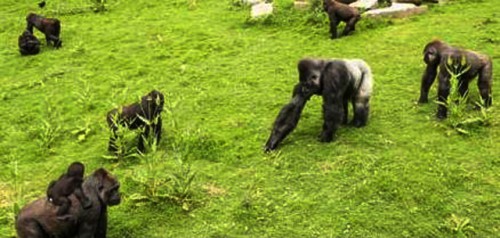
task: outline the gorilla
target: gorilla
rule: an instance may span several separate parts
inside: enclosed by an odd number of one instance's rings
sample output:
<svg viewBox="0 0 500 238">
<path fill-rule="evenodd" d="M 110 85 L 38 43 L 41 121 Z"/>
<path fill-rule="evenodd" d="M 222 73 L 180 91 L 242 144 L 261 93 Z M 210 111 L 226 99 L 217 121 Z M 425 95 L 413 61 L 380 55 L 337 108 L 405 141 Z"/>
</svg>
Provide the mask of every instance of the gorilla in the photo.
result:
<svg viewBox="0 0 500 238">
<path fill-rule="evenodd" d="M 44 8 L 46 4 L 46 2 L 44 1 L 40 2 L 39 1 L 38 5 L 40 8 Z"/>
<path fill-rule="evenodd" d="M 458 91 L 461 96 L 465 96 L 468 92 L 468 84 L 478 75 L 477 85 L 485 107 L 491 106 L 492 102 L 492 61 L 489 56 L 468 50 L 466 50 L 451 46 L 444 42 L 439 40 L 433 40 L 426 45 L 423 51 L 424 61 L 427 65 L 422 77 L 419 103 L 428 103 L 428 92 L 438 74 L 438 101 L 441 102 L 438 106 L 437 117 L 441 119 L 447 118 L 447 108 L 444 103 L 446 102 L 450 91 L 450 80 L 451 76 L 447 68 L 450 61 L 456 67 L 464 69 L 469 69 L 458 77 Z M 466 62 L 461 62 L 463 58 Z M 439 73 L 437 71 L 439 65 Z"/>
<path fill-rule="evenodd" d="M 342 36 L 347 36 L 351 32 L 355 30 L 355 25 L 361 18 L 359 11 L 355 8 L 342 3 L 338 2 L 334 0 L 323 0 L 323 6 L 324 10 L 328 15 L 330 23 L 330 29 L 331 39 L 334 39 L 338 37 L 337 32 L 337 27 L 342 20 L 346 25 L 342 33 Z"/>
<path fill-rule="evenodd" d="M 62 46 L 62 42 L 59 37 L 61 25 L 59 20 L 54 18 L 46 18 L 42 16 L 38 15 L 34 13 L 29 13 L 26 18 L 27 24 L 27 30 L 33 34 L 33 27 L 37 28 L 40 31 L 45 34 L 47 45 L 50 45 L 50 42 L 52 42 L 54 47 L 58 48 Z"/>
<path fill-rule="evenodd" d="M 30 31 L 26 30 L 25 30 L 22 35 L 19 36 L 18 40 L 18 44 L 21 55 L 35 55 L 39 53 L 40 49 L 40 42 Z"/>
<path fill-rule="evenodd" d="M 47 237 L 84 237 L 88 238 L 95 237 L 106 237 L 107 227 L 107 207 L 120 204 L 121 198 L 119 191 L 120 184 L 113 176 L 104 169 L 101 168 L 96 170 L 93 174 L 86 178 L 82 186 L 84 194 L 90 199 L 93 205 L 90 209 L 84 210 L 76 196 L 72 195 L 68 198 L 72 201 L 69 214 L 76 218 L 74 222 L 63 221 L 57 218 L 57 207 L 45 198 L 40 198 L 22 208 L 17 216 L 15 224 L 17 234 L 19 238 Z"/>
<path fill-rule="evenodd" d="M 118 125 L 122 125 L 130 129 L 144 128 L 144 132 L 139 139 L 138 150 L 144 153 L 144 139 L 148 137 L 151 127 L 156 138 L 156 142 L 159 143 L 161 138 L 161 133 L 162 123 L 161 114 L 164 104 L 164 96 L 160 91 L 154 90 L 141 98 L 141 102 L 113 109 L 107 113 L 107 121 L 108 125 L 112 131 L 112 134 L 109 140 L 108 151 L 117 151 L 116 139 L 117 135 Z M 144 120 L 150 121 L 150 125 Z"/>
<path fill-rule="evenodd" d="M 335 0 L 338 2 L 345 4 L 349 4 L 358 1 L 356 0 Z"/>
<path fill-rule="evenodd" d="M 292 132 L 298 123 L 302 110 L 309 99 L 314 95 L 321 95 L 323 98 L 323 113 L 324 119 L 323 130 L 320 136 L 320 141 L 327 142 L 334 140 L 335 133 L 342 123 L 347 123 L 348 117 L 348 105 L 349 101 L 353 104 L 354 116 L 351 124 L 357 127 L 361 127 L 367 124 L 369 112 L 369 102 L 372 92 L 372 75 L 370 67 L 363 60 L 357 59 L 334 59 L 330 60 L 314 59 L 303 59 L 298 62 L 299 79 L 299 83 L 295 85 L 291 101 L 281 109 L 277 118 L 274 123 L 272 132 L 265 146 L 265 152 L 270 151 L 275 149 L 288 134 Z"/>
<path fill-rule="evenodd" d="M 63 216 L 63 215 L 67 214 L 68 210 L 71 206 L 71 201 L 68 197 L 73 193 L 79 201 L 82 206 L 86 209 L 91 207 L 92 203 L 84 194 L 81 187 L 83 182 L 84 170 L 84 165 L 79 162 L 73 162 L 68 168 L 65 174 L 61 175 L 59 179 L 50 183 L 47 190 L 47 199 L 56 206 L 60 206 L 56 214 L 58 219 L 64 220 L 71 217 L 71 215 Z"/>
</svg>

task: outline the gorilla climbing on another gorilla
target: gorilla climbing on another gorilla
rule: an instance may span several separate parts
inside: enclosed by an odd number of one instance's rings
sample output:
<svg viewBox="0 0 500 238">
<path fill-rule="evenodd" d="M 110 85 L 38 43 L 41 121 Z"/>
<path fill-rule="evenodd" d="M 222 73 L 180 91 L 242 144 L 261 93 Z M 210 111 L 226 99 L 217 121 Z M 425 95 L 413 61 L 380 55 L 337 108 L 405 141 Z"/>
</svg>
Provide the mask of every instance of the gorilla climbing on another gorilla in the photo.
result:
<svg viewBox="0 0 500 238">
<path fill-rule="evenodd" d="M 73 193 L 79 201 L 83 208 L 87 209 L 91 207 L 92 203 L 84 194 L 82 188 L 83 179 L 84 173 L 84 165 L 79 162 L 73 162 L 68 168 L 66 173 L 60 176 L 59 180 L 52 181 L 49 185 L 47 189 L 47 197 L 48 201 L 59 207 L 56 214 L 58 219 L 65 220 L 72 217 L 67 213 L 72 204 L 70 199 L 68 197 Z"/>
<path fill-rule="evenodd" d="M 438 75 L 438 101 L 441 102 L 438 106 L 437 117 L 442 119 L 447 117 L 447 108 L 444 104 L 447 100 L 450 90 L 450 80 L 451 76 L 447 69 L 449 61 L 457 68 L 468 69 L 458 77 L 458 91 L 461 96 L 465 96 L 468 92 L 468 85 L 477 75 L 478 79 L 477 84 L 485 107 L 491 106 L 492 102 L 492 61 L 490 57 L 473 51 L 460 49 L 449 45 L 441 40 L 435 40 L 428 43 L 425 47 L 423 52 L 424 56 L 423 60 L 427 65 L 422 77 L 419 103 L 428 103 L 428 91 Z M 439 75 L 438 73 L 439 66 Z"/>
<path fill-rule="evenodd" d="M 92 202 L 92 206 L 88 209 L 82 209 L 78 199 L 73 195 L 68 197 L 72 202 L 68 214 L 76 218 L 74 222 L 70 222 L 58 219 L 57 208 L 45 198 L 40 198 L 24 206 L 20 211 L 16 218 L 15 225 L 18 237 L 21 238 L 46 237 L 106 237 L 108 216 L 107 212 L 108 206 L 113 206 L 118 205 L 121 201 L 121 196 L 119 191 L 120 185 L 117 179 L 104 169 L 100 168 L 86 178 L 82 186 L 84 195 Z"/>
<path fill-rule="evenodd" d="M 164 104 L 164 96 L 161 92 L 154 90 L 142 97 L 140 103 L 136 103 L 118 108 L 113 109 L 107 113 L 107 122 L 112 132 L 109 142 L 108 151 L 117 151 L 116 138 L 117 140 L 117 133 L 119 125 L 124 126 L 130 129 L 135 129 L 142 128 L 144 130 L 139 139 L 139 143 L 137 149 L 142 152 L 144 152 L 144 140 L 149 134 L 151 128 L 156 138 L 156 143 L 159 143 L 161 138 L 161 131 L 162 125 L 161 114 Z"/>
<path fill-rule="evenodd" d="M 319 139 L 323 142 L 329 142 L 334 140 L 335 133 L 342 123 L 347 123 L 348 117 L 348 103 L 351 102 L 354 110 L 354 116 L 351 123 L 357 127 L 361 127 L 367 124 L 369 112 L 369 103 L 372 91 L 373 80 L 370 67 L 362 60 L 358 59 L 335 59 L 331 60 L 311 59 L 303 59 L 298 63 L 299 79 L 299 83 L 295 85 L 291 101 L 282 108 L 274 124 L 272 132 L 265 146 L 265 151 L 275 150 L 285 137 L 294 130 L 300 118 L 302 110 L 309 99 L 314 95 L 321 95 L 323 98 L 323 114 L 324 118 L 323 129 Z"/>
</svg>

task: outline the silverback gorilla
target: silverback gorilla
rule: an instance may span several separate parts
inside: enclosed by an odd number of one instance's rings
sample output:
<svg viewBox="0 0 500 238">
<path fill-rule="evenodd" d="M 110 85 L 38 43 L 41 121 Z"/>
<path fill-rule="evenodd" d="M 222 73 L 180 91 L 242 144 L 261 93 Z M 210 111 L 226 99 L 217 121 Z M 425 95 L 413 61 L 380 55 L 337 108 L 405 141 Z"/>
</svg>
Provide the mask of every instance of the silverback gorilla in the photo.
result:
<svg viewBox="0 0 500 238">
<path fill-rule="evenodd" d="M 71 201 L 68 197 L 72 194 L 74 194 L 84 208 L 90 208 L 92 204 L 90 200 L 87 198 L 83 192 L 82 187 L 84 172 L 84 165 L 79 162 L 73 162 L 68 168 L 66 173 L 60 176 L 58 180 L 52 181 L 49 185 L 47 191 L 47 197 L 50 202 L 59 207 L 59 208 L 56 214 L 59 219 L 63 220 L 71 217 L 71 215 L 67 214 L 68 210 L 71 206 Z"/>
<path fill-rule="evenodd" d="M 16 219 L 16 230 L 19 238 L 40 238 L 59 237 L 102 238 L 106 237 L 107 227 L 107 207 L 120 204 L 121 199 L 119 191 L 120 184 L 113 176 L 104 169 L 100 168 L 84 180 L 83 187 L 84 194 L 92 201 L 93 206 L 86 210 L 83 209 L 78 200 L 74 195 L 70 196 L 72 204 L 69 210 L 69 214 L 76 217 L 76 221 L 70 222 L 57 219 L 57 213 L 58 207 L 49 202 L 46 198 L 40 198 L 22 208 Z"/>
<path fill-rule="evenodd" d="M 40 42 L 30 31 L 26 30 L 25 30 L 22 35 L 19 36 L 18 40 L 18 44 L 21 55 L 34 55 L 39 53 L 40 49 Z"/>
<path fill-rule="evenodd" d="M 144 130 L 139 139 L 139 143 L 137 149 L 142 152 L 144 152 L 144 140 L 149 134 L 151 127 L 156 138 L 156 143 L 159 143 L 161 138 L 161 133 L 162 123 L 161 114 L 164 104 L 164 96 L 160 91 L 154 90 L 141 98 L 141 102 L 121 107 L 121 110 L 118 108 L 113 109 L 107 113 L 107 122 L 112 132 L 109 142 L 108 151 L 115 151 L 118 149 L 116 143 L 118 125 L 124 126 L 130 129 L 134 129 L 143 128 Z M 151 124 L 148 126 L 144 120 L 148 120 Z"/>
<path fill-rule="evenodd" d="M 472 51 L 460 49 L 449 45 L 439 40 L 435 40 L 428 43 L 425 47 L 423 52 L 424 56 L 423 60 L 427 65 L 422 77 L 420 96 L 419 103 L 428 103 L 428 92 L 438 74 L 438 101 L 441 102 L 438 106 L 437 117 L 442 119 L 447 117 L 447 109 L 444 104 L 447 100 L 450 90 L 450 74 L 447 69 L 447 65 L 449 61 L 456 66 L 460 68 L 465 68 L 470 67 L 468 70 L 458 77 L 458 91 L 461 96 L 465 96 L 468 92 L 468 84 L 478 75 L 477 84 L 485 107 L 489 107 L 492 103 L 491 91 L 492 83 L 492 62 L 489 56 Z M 461 65 L 463 56 L 466 62 L 465 65 Z M 439 75 L 438 72 L 438 65 L 439 67 Z"/>
<path fill-rule="evenodd" d="M 330 29 L 331 39 L 339 37 L 337 34 L 337 27 L 342 20 L 346 25 L 342 33 L 342 36 L 347 36 L 351 32 L 355 30 L 355 25 L 361 18 L 359 11 L 355 8 L 342 3 L 338 2 L 334 0 L 323 0 L 323 6 L 324 10 L 328 15 L 330 23 Z"/>
<path fill-rule="evenodd" d="M 53 42 L 53 46 L 57 48 L 61 47 L 62 43 L 59 37 L 61 25 L 59 20 L 54 18 L 46 18 L 40 15 L 33 13 L 29 13 L 26 18 L 27 24 L 27 30 L 33 34 L 33 27 L 37 28 L 40 31 L 45 34 L 47 45 L 50 45 L 50 42 Z"/>
<path fill-rule="evenodd" d="M 348 105 L 349 101 L 353 104 L 354 116 L 351 123 L 358 128 L 366 125 L 369 113 L 369 102 L 372 92 L 372 75 L 370 67 L 363 60 L 357 59 L 335 59 L 331 60 L 311 59 L 303 59 L 298 62 L 299 79 L 299 83 L 295 85 L 291 101 L 282 108 L 274 124 L 272 132 L 265 146 L 265 151 L 274 150 L 288 134 L 292 132 L 298 123 L 302 110 L 309 99 L 314 95 L 321 95 L 323 98 L 323 113 L 324 119 L 323 130 L 320 136 L 320 141 L 327 142 L 334 140 L 335 133 L 342 123 L 347 123 L 348 117 Z"/>
</svg>

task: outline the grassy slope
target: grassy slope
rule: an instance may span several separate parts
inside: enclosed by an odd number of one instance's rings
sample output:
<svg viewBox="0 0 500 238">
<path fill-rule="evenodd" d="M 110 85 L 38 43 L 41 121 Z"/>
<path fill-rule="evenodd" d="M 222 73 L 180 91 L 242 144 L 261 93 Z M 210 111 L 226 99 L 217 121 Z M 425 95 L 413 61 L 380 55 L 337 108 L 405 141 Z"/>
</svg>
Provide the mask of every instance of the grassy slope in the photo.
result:
<svg viewBox="0 0 500 238">
<path fill-rule="evenodd" d="M 500 65 L 500 23 L 498 19 L 499 6 L 495 0 L 456 4 L 432 8 L 430 13 L 409 19 L 393 21 L 361 21 L 355 35 L 334 41 L 328 39 L 326 18 L 320 15 L 318 24 L 306 24 L 307 14 L 290 10 L 290 1 L 277 1 L 277 16 L 268 24 L 245 24 L 249 9 L 231 8 L 228 1 L 199 1 L 195 7 L 188 7 L 188 1 L 112 1 L 111 11 L 101 14 L 61 15 L 63 48 L 57 51 L 44 47 L 41 54 L 33 57 L 20 57 L 17 51 L 17 38 L 24 26 L 24 17 L 29 10 L 51 15 L 49 11 L 59 1 L 51 1 L 48 10 L 38 11 L 32 1 L 3 0 L 0 4 L 0 10 L 4 15 L 0 30 L 0 97 L 3 109 L 0 127 L 0 235 L 13 235 L 12 206 L 17 203 L 22 205 L 43 194 L 49 180 L 57 177 L 72 160 L 84 161 L 89 172 L 100 166 L 108 168 L 122 180 L 125 199 L 123 204 L 110 210 L 109 237 L 175 237 L 238 236 L 301 237 L 319 236 L 386 237 L 450 237 L 457 225 L 450 221 L 453 214 L 463 220 L 470 219 L 470 225 L 479 237 L 493 236 L 500 232 L 499 167 L 500 137 L 498 103 L 493 103 L 493 126 L 476 130 L 468 137 L 445 133 L 433 116 L 437 104 L 416 105 L 423 63 L 420 56 L 423 45 L 434 37 L 491 55 L 495 65 Z M 188 214 L 170 203 L 137 207 L 128 196 L 140 190 L 129 178 L 136 173 L 146 171 L 145 164 L 138 160 L 115 163 L 101 158 L 106 154 L 107 138 L 104 115 L 110 108 L 133 101 L 154 87 L 168 94 L 170 114 L 165 113 L 164 139 L 160 148 L 168 153 L 177 140 L 191 153 L 189 162 L 197 173 L 193 188 L 198 206 Z M 369 125 L 364 129 L 341 128 L 338 142 L 327 144 L 317 143 L 316 136 L 321 130 L 321 102 L 319 98 L 311 100 L 298 127 L 283 144 L 279 153 L 263 154 L 261 150 L 280 107 L 289 99 L 293 84 L 297 81 L 296 62 L 303 56 L 363 58 L 370 64 L 375 75 L 375 92 Z M 44 118 L 60 128 L 50 153 L 42 153 L 37 144 Z M 82 144 L 69 132 L 86 124 L 92 131 Z M 172 158 L 168 156 L 155 167 L 168 173 L 176 168 Z M 83 1 L 61 1 L 60 10 L 80 6 Z M 222 189 L 222 196 L 208 196 L 207 185 Z M 493 89 L 495 99 L 499 97 L 500 88 L 496 82 Z M 493 75 L 500 74 L 496 66 Z"/>
</svg>

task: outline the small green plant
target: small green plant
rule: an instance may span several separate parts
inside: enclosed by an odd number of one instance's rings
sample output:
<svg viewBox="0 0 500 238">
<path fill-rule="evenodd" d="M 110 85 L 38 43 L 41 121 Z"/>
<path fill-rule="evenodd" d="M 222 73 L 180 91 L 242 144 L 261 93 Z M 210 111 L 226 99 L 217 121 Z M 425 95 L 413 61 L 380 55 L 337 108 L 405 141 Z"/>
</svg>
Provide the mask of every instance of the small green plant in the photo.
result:
<svg viewBox="0 0 500 238">
<path fill-rule="evenodd" d="M 164 169 L 158 169 L 158 164 L 164 164 L 166 159 L 166 154 L 162 154 L 157 151 L 152 151 L 151 153 L 143 154 L 140 157 L 142 162 L 146 164 L 146 169 L 136 171 L 131 178 L 133 182 L 139 185 L 139 192 L 132 194 L 129 198 L 138 205 L 142 205 L 146 203 L 159 204 L 166 202 L 180 206 L 185 211 L 190 211 L 195 203 L 192 197 L 193 193 L 192 184 L 195 177 L 196 173 L 192 171 L 190 166 L 187 162 L 186 159 L 180 156 L 176 156 L 174 172 L 166 173 Z"/>
<path fill-rule="evenodd" d="M 81 88 L 80 92 L 76 92 L 75 95 L 77 97 L 76 101 L 81 105 L 84 110 L 89 111 L 93 110 L 96 106 L 92 103 L 93 99 L 92 90 L 88 81 L 80 79 L 81 84 L 80 84 L 82 88 Z"/>
<path fill-rule="evenodd" d="M 192 188 L 192 184 L 195 177 L 196 173 L 191 170 L 191 166 L 187 162 L 184 157 L 178 156 L 176 158 L 177 167 L 177 171 L 172 172 L 170 176 L 173 182 L 171 185 L 170 197 L 175 203 L 181 206 L 183 210 L 187 211 L 191 210 L 194 204 L 192 198 L 193 193 Z"/>
<path fill-rule="evenodd" d="M 464 218 L 460 217 L 455 214 L 451 214 L 451 215 L 447 220 L 447 227 L 452 234 L 456 237 L 471 237 L 475 235 L 475 230 L 473 226 L 472 226 L 469 218 Z"/>
<path fill-rule="evenodd" d="M 7 226 L 14 227 L 16 216 L 19 212 L 22 204 L 26 202 L 23 196 L 24 192 L 24 187 L 20 181 L 20 175 L 19 173 L 17 156 L 10 155 L 10 161 L 9 165 L 10 173 L 5 180 L 2 176 L 2 181 L 9 181 L 10 185 L 6 185 L 9 189 L 1 190 L 3 191 L 1 195 L 5 195 L 6 200 L 7 204 L 2 204 L 1 208 L 6 208 L 6 212 L 4 214 L 0 213 L 0 221 L 5 219 Z M 12 230 L 11 234 L 3 234 L 7 237 L 15 237 L 14 231 Z"/>
<path fill-rule="evenodd" d="M 92 130 L 92 124 L 90 120 L 88 118 L 83 126 L 79 126 L 70 132 L 72 133 L 71 134 L 76 137 L 78 142 L 80 143 L 85 141 L 90 134 Z"/>
<path fill-rule="evenodd" d="M 139 192 L 132 194 L 129 198 L 137 204 L 135 205 L 142 205 L 146 203 L 150 203 L 157 204 L 161 203 L 169 198 L 168 193 L 168 184 L 170 180 L 165 174 L 164 169 L 158 169 L 158 165 L 164 163 L 166 156 L 165 154 L 161 154 L 153 148 L 152 153 L 141 154 L 139 157 L 141 161 L 146 164 L 146 169 L 138 170 L 135 172 L 131 178 L 133 182 L 139 185 Z"/>
<path fill-rule="evenodd" d="M 59 136 L 61 131 L 61 128 L 57 122 L 58 118 L 59 118 L 59 114 L 56 108 L 50 102 L 49 98 L 45 98 L 46 107 L 47 111 L 45 116 L 39 119 L 39 124 L 34 124 L 37 126 L 35 130 L 36 132 L 36 141 L 43 154 L 52 152 L 52 148 L 54 143 Z"/>
<path fill-rule="evenodd" d="M 468 106 L 467 104 L 468 100 L 468 91 L 462 97 L 455 86 L 459 84 L 459 77 L 465 73 L 467 73 L 471 66 L 467 64 L 465 56 L 461 56 L 459 61 L 450 57 L 447 60 L 446 69 L 450 75 L 450 94 L 445 102 L 438 102 L 438 104 L 444 105 L 448 110 L 448 119 L 446 122 L 447 126 L 457 132 L 465 135 L 470 134 L 471 129 L 478 126 L 488 126 L 491 122 L 491 116 L 487 113 L 487 109 L 480 101 L 475 103 L 480 110 L 480 114 L 472 115 L 467 114 Z"/>
<path fill-rule="evenodd" d="M 107 10 L 106 7 L 106 2 L 108 1 L 104 0 L 90 0 L 93 2 L 93 6 L 91 7 L 94 12 L 102 12 Z"/>
<path fill-rule="evenodd" d="M 119 113 L 113 114 L 112 121 L 116 128 L 116 130 L 110 130 L 110 139 L 112 136 L 115 140 L 114 141 L 115 150 L 113 154 L 103 156 L 103 158 L 115 161 L 122 161 L 131 158 L 138 158 L 139 154 L 135 143 L 137 136 L 137 134 L 141 132 L 140 130 L 128 130 L 128 123 L 123 123 L 120 121 L 119 114 L 121 114 L 122 109 L 120 106 Z"/>
</svg>

